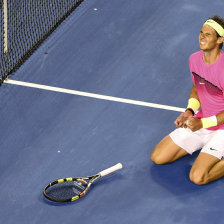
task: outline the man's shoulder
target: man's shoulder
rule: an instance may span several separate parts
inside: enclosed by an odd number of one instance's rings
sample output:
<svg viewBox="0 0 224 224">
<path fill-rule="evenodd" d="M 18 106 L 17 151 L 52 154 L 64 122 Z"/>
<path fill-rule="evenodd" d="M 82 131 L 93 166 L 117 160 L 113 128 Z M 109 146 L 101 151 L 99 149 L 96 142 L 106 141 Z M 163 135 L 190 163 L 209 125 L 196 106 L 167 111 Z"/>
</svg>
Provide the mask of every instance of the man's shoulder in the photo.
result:
<svg viewBox="0 0 224 224">
<path fill-rule="evenodd" d="M 191 54 L 189 58 L 190 59 L 195 58 L 193 59 L 197 58 L 201 58 L 202 54 L 203 56 L 203 51 L 198 51 L 196 52 Z"/>
<path fill-rule="evenodd" d="M 191 67 L 192 66 L 196 64 L 201 63 L 202 60 L 201 60 L 203 56 L 203 51 L 198 51 L 190 55 L 189 59 L 189 63 Z"/>
</svg>

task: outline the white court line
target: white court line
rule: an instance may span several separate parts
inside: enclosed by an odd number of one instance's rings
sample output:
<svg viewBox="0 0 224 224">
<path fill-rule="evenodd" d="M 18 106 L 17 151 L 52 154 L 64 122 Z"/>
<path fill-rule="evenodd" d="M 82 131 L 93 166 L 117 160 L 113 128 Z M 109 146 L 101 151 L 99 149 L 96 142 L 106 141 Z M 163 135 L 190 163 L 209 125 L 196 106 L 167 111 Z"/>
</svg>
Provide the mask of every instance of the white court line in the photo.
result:
<svg viewBox="0 0 224 224">
<path fill-rule="evenodd" d="M 164 105 L 146 102 L 142 101 L 138 101 L 134 100 L 121 98 L 110 96 L 97 94 L 79 91 L 68 89 L 63 88 L 55 87 L 44 85 L 20 81 L 7 79 L 7 80 L 4 81 L 4 83 L 22 86 L 40 89 L 57 92 L 69 94 L 82 96 L 94 98 L 104 100 L 118 102 L 136 105 L 147 107 L 157 108 L 162 109 L 176 111 L 181 112 L 185 111 L 185 108 L 182 108 Z"/>
</svg>

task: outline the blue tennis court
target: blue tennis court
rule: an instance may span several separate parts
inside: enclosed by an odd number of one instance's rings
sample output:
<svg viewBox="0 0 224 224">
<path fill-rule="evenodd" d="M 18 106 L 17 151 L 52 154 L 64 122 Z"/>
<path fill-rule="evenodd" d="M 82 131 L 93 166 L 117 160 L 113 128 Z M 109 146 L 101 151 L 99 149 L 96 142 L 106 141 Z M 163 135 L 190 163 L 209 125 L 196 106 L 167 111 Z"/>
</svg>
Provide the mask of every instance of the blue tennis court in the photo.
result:
<svg viewBox="0 0 224 224">
<path fill-rule="evenodd" d="M 0 87 L 1 104 L 0 147 L 0 168 L 1 172 L 0 195 L 1 200 L 0 223 L 11 224 L 19 223 L 28 224 L 90 223 L 97 224 L 132 224 L 145 223 L 156 224 L 223 223 L 223 178 L 205 186 L 198 186 L 189 181 L 188 173 L 198 153 L 185 157 L 174 163 L 160 166 L 153 164 L 149 157 L 155 145 L 175 127 L 173 123 L 176 118 L 186 106 L 192 83 L 188 65 L 188 56 L 199 50 L 198 35 L 202 25 L 207 18 L 215 14 L 222 15 L 224 3 L 220 0 L 213 1 L 173 0 L 166 1 L 156 0 L 116 0 L 112 1 L 94 0 L 85 0 L 52 34 L 16 72 L 9 76 L 9 80 Z M 86 196 L 72 203 L 59 204 L 47 201 L 42 194 L 44 186 L 55 179 L 73 176 L 88 176 L 113 165 L 119 162 L 123 164 L 123 169 L 94 184 Z"/>
</svg>

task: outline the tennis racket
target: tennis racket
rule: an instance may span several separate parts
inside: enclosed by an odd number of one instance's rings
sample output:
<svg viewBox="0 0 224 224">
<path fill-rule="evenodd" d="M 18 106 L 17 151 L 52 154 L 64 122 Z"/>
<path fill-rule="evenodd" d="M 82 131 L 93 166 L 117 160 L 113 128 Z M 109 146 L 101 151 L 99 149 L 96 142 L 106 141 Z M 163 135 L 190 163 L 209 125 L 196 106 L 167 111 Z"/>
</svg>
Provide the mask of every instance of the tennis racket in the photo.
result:
<svg viewBox="0 0 224 224">
<path fill-rule="evenodd" d="M 93 182 L 100 178 L 118 170 L 122 168 L 122 165 L 123 164 L 119 163 L 98 173 L 94 175 L 85 177 L 71 177 L 57 180 L 48 184 L 44 189 L 43 193 L 45 197 L 49 200 L 56 202 L 71 202 L 76 200 L 82 197 L 86 194 Z"/>
</svg>

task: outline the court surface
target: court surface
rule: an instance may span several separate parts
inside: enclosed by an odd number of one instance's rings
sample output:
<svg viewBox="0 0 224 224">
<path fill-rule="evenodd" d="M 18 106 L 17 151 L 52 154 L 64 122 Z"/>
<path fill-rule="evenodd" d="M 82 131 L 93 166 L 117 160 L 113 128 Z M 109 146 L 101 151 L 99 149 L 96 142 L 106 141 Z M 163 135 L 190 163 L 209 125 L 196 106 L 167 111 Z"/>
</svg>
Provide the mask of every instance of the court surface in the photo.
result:
<svg viewBox="0 0 224 224">
<path fill-rule="evenodd" d="M 192 164 L 197 155 L 189 156 L 169 165 L 157 166 L 150 161 L 150 154 L 156 144 L 166 135 L 175 128 L 173 122 L 187 104 L 188 95 L 192 85 L 188 65 L 188 56 L 198 50 L 198 36 L 201 26 L 207 18 L 216 14 L 223 16 L 223 1 L 194 0 L 171 0 L 167 1 L 157 0 L 115 0 L 111 1 L 95 0 L 86 0 L 80 6 L 38 49 L 10 78 L 0 89 L 1 104 L 0 147 L 0 168 L 1 172 L 0 195 L 1 201 L 0 222 L 7 224 L 48 224 L 71 223 L 88 224 L 132 224 L 145 223 L 156 224 L 223 223 L 224 216 L 223 211 L 223 178 L 205 186 L 197 186 L 189 181 L 188 174 Z M 72 176 L 88 176 L 119 162 L 123 164 L 123 169 L 95 184 L 85 197 L 73 203 L 61 204 L 51 203 L 44 199 L 42 193 L 43 187 L 51 181 L 60 178 Z M 21 81 L 13 84 L 12 81 Z"/>
</svg>

